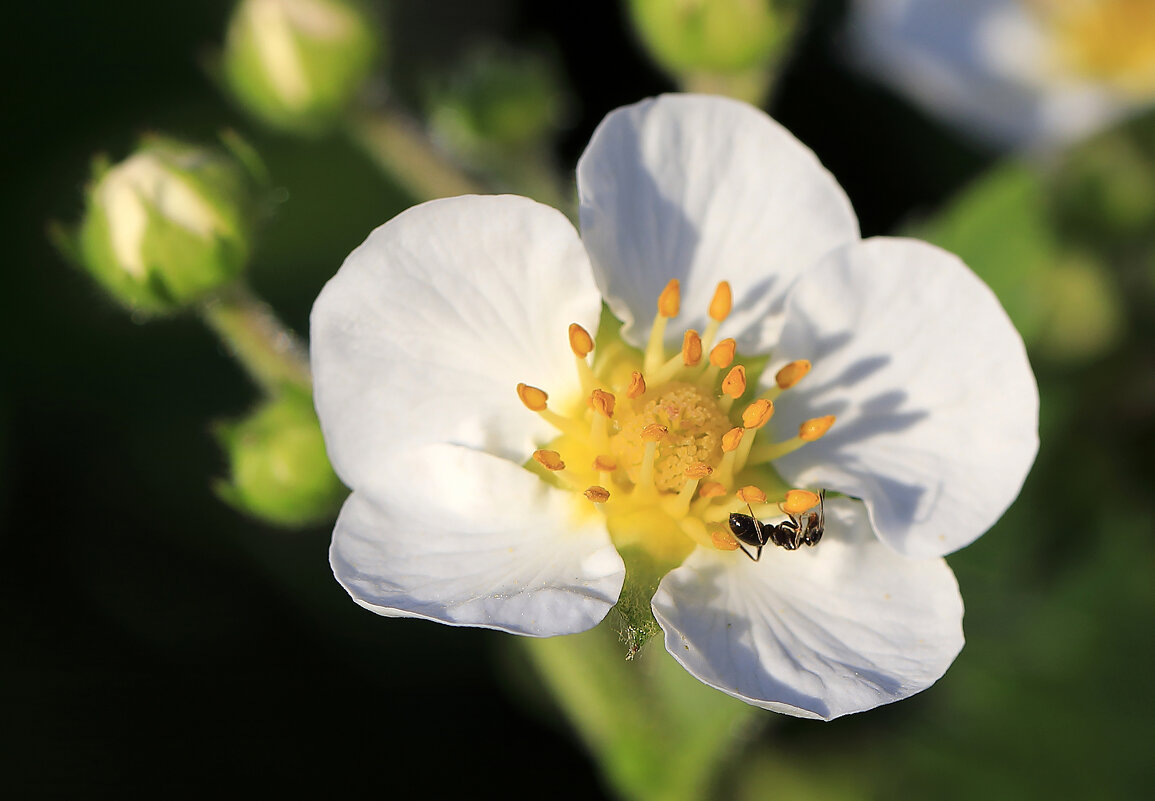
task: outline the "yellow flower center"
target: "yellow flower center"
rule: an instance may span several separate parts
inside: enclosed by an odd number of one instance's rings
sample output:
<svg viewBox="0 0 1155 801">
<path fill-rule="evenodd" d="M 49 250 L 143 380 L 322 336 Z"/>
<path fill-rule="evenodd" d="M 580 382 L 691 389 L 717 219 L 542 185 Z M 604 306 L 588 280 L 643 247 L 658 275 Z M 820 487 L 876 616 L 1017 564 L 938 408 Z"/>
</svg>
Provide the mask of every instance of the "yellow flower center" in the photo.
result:
<svg viewBox="0 0 1155 801">
<path fill-rule="evenodd" d="M 1044 25 L 1053 33 L 1057 58 L 1070 69 L 1088 79 L 1105 82 L 1122 92 L 1141 98 L 1155 96 L 1155 3 L 1150 0 L 1024 0 Z"/>
<path fill-rule="evenodd" d="M 616 546 L 641 546 L 660 560 L 681 560 L 696 544 L 731 552 L 739 547 L 728 527 L 730 513 L 751 511 L 763 519 L 801 513 L 799 498 L 819 500 L 816 493 L 788 488 L 774 471 L 771 461 L 822 436 L 834 422 L 833 415 L 807 420 L 795 436 L 775 442 L 768 435 L 776 397 L 805 378 L 811 363 L 797 360 L 778 371 L 774 387 L 755 398 L 749 374 L 762 366 L 736 363 L 736 346 L 732 338 L 715 342 L 720 324 L 730 314 L 731 298 L 729 283 L 721 282 L 709 307 L 710 323 L 702 334 L 686 330 L 680 352 L 668 355 L 663 344 L 668 322 L 680 312 L 680 287 L 672 280 L 658 299 L 658 312 L 644 353 L 610 336 L 595 351 L 594 339 L 579 325 L 570 325 L 569 339 L 584 394 L 579 401 L 552 408 L 547 391 L 520 383 L 516 391 L 525 406 L 551 423 L 560 433 L 535 453 L 529 467 L 559 486 L 573 491 L 576 501 L 603 514 Z"/>
</svg>

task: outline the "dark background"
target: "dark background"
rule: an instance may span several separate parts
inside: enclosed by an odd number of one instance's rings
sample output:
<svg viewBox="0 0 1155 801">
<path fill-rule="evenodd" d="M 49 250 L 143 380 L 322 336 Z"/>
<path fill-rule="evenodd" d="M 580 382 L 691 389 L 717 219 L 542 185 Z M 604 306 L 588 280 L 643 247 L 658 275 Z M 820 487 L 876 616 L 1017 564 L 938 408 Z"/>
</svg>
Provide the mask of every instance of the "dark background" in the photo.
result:
<svg viewBox="0 0 1155 801">
<path fill-rule="evenodd" d="M 254 286 L 300 332 L 319 287 L 367 232 L 413 202 L 340 136 L 309 143 L 262 130 L 229 104 L 207 69 L 232 5 L 223 0 L 171 3 L 122 0 L 18 5 L 8 12 L 4 65 L 3 286 L 0 310 L 0 790 L 6 797 L 178 796 L 213 789 L 293 796 L 359 790 L 406 796 L 605 798 L 595 767 L 502 634 L 378 618 L 354 605 L 330 576 L 327 526 L 290 533 L 244 518 L 217 500 L 208 484 L 226 468 L 209 432 L 212 420 L 244 415 L 257 394 L 196 317 L 135 323 L 53 250 L 44 234 L 49 221 L 78 219 L 91 158 L 102 151 L 119 160 L 149 130 L 210 142 L 223 127 L 236 128 L 258 148 L 287 199 L 264 231 L 250 272 Z M 1125 433 L 1110 427 L 1102 393 L 1150 352 L 1149 324 L 1135 323 L 1128 342 L 1092 369 L 1044 371 L 1044 448 L 1022 500 L 995 531 L 952 559 L 967 603 L 968 646 L 940 686 L 901 704 L 825 725 L 786 720 L 771 741 L 753 743 L 750 760 L 782 760 L 813 779 L 804 795 L 815 798 L 1126 797 L 1150 784 L 1152 549 L 1148 421 Z M 935 208 L 994 159 L 842 67 L 836 33 L 840 4 L 821 2 L 770 110 L 816 152 L 849 191 L 866 235 L 885 233 Z M 615 2 L 398 1 L 389 6 L 391 91 L 415 108 L 424 77 L 445 69 L 473 43 L 490 40 L 550 50 L 569 81 L 572 115 L 557 150 L 571 166 L 598 121 L 612 108 L 674 87 L 637 48 Z M 1123 509 L 1093 493 L 1109 484 L 1129 503 Z"/>
</svg>

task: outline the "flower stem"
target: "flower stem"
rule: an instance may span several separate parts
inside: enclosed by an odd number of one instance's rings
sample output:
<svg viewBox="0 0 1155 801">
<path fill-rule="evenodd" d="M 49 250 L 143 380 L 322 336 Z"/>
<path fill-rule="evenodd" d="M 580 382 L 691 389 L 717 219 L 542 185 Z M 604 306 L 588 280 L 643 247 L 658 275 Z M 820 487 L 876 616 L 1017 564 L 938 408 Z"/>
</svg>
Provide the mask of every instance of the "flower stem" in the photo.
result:
<svg viewBox="0 0 1155 801">
<path fill-rule="evenodd" d="M 488 189 L 467 175 L 444 154 L 440 152 L 415 122 L 400 112 L 389 108 L 361 111 L 351 118 L 348 124 L 349 135 L 382 169 L 392 176 L 416 198 L 422 200 L 466 194 L 486 194 Z"/>
<path fill-rule="evenodd" d="M 274 395 L 289 387 L 310 393 L 312 381 L 306 348 L 299 338 L 280 321 L 269 306 L 251 293 L 243 284 L 237 283 L 212 296 L 198 308 L 202 319 L 220 338 L 234 357 L 266 393 Z"/>
</svg>

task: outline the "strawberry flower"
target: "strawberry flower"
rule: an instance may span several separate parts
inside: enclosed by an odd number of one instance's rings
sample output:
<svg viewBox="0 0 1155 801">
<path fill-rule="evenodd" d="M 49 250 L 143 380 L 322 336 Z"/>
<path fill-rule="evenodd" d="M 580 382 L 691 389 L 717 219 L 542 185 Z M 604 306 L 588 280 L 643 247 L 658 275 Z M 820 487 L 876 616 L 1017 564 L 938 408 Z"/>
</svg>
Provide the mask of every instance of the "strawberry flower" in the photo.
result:
<svg viewBox="0 0 1155 801">
<path fill-rule="evenodd" d="M 317 407 L 333 465 L 353 491 L 337 522 L 330 554 L 335 575 L 357 603 L 377 613 L 549 637 L 596 626 L 617 602 L 627 576 L 621 554 L 641 550 L 662 572 L 651 606 L 669 652 L 699 680 L 754 705 L 794 715 L 827 719 L 907 697 L 938 680 L 963 646 L 959 589 L 942 556 L 978 538 L 1015 498 L 1037 450 L 1037 391 L 1021 340 L 990 290 L 954 256 L 912 239 L 861 239 L 847 196 L 811 152 L 762 112 L 730 99 L 670 95 L 614 111 L 600 125 L 578 166 L 581 234 L 556 210 L 516 196 L 467 196 L 433 201 L 410 209 L 373 232 L 322 291 L 311 317 Z M 821 541 L 789 551 L 768 541 L 758 554 L 737 536 L 729 516 L 746 514 L 769 528 L 820 519 Z"/>
</svg>

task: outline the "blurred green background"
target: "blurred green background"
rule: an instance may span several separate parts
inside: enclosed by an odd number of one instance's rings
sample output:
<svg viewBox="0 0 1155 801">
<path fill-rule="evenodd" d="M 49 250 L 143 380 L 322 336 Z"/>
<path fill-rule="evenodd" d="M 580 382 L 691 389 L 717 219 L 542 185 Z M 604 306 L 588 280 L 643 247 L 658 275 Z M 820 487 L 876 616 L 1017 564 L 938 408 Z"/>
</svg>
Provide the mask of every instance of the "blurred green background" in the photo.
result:
<svg viewBox="0 0 1155 801">
<path fill-rule="evenodd" d="M 276 188 L 276 212 L 261 232 L 250 273 L 253 286 L 295 330 L 305 334 L 311 301 L 342 259 L 371 230 L 415 201 L 344 137 L 298 140 L 259 127 L 224 98 L 209 67 L 232 5 L 224 0 L 172 3 L 120 0 L 110 3 L 21 4 L 9 12 L 5 67 L 4 282 L 0 295 L 0 614 L 5 644 L 0 668 L 0 791 L 9 798 L 162 795 L 209 789 L 296 795 L 362 790 L 407 796 L 610 798 L 595 766 L 505 634 L 380 619 L 354 605 L 330 576 L 327 525 L 287 532 L 241 516 L 215 497 L 209 484 L 228 470 L 210 432 L 213 421 L 243 416 L 258 400 L 247 379 L 194 316 L 142 324 L 123 312 L 52 248 L 45 233 L 50 220 L 75 221 L 93 155 L 126 156 L 143 133 L 157 131 L 206 142 L 233 127 L 263 155 Z M 1019 502 L 990 534 L 951 558 L 966 602 L 967 647 L 939 685 L 905 702 L 824 725 L 781 718 L 734 756 L 724 791 L 738 798 L 1141 798 L 1151 789 L 1155 589 L 1155 314 L 1155 121 L 1148 116 L 1046 168 L 1004 168 L 998 180 L 974 184 L 999 161 L 845 67 L 838 49 L 842 3 L 819 2 L 784 67 L 770 111 L 814 150 L 849 192 L 867 235 L 915 230 L 957 249 L 999 290 L 1019 325 L 1041 331 L 1032 350 L 1042 393 L 1042 449 Z M 606 0 L 576 4 L 505 0 L 397 0 L 380 11 L 389 28 L 387 67 L 377 91 L 414 110 L 475 48 L 500 46 L 544 53 L 564 81 L 567 111 L 551 157 L 569 169 L 601 117 L 617 106 L 675 88 L 637 45 L 622 7 Z M 1086 267 L 1112 292 L 1112 336 L 1085 353 L 1062 342 L 1091 302 L 1083 286 L 1053 274 L 1057 264 Z M 1041 291 L 1061 294 L 1060 314 L 1031 316 Z"/>
</svg>

